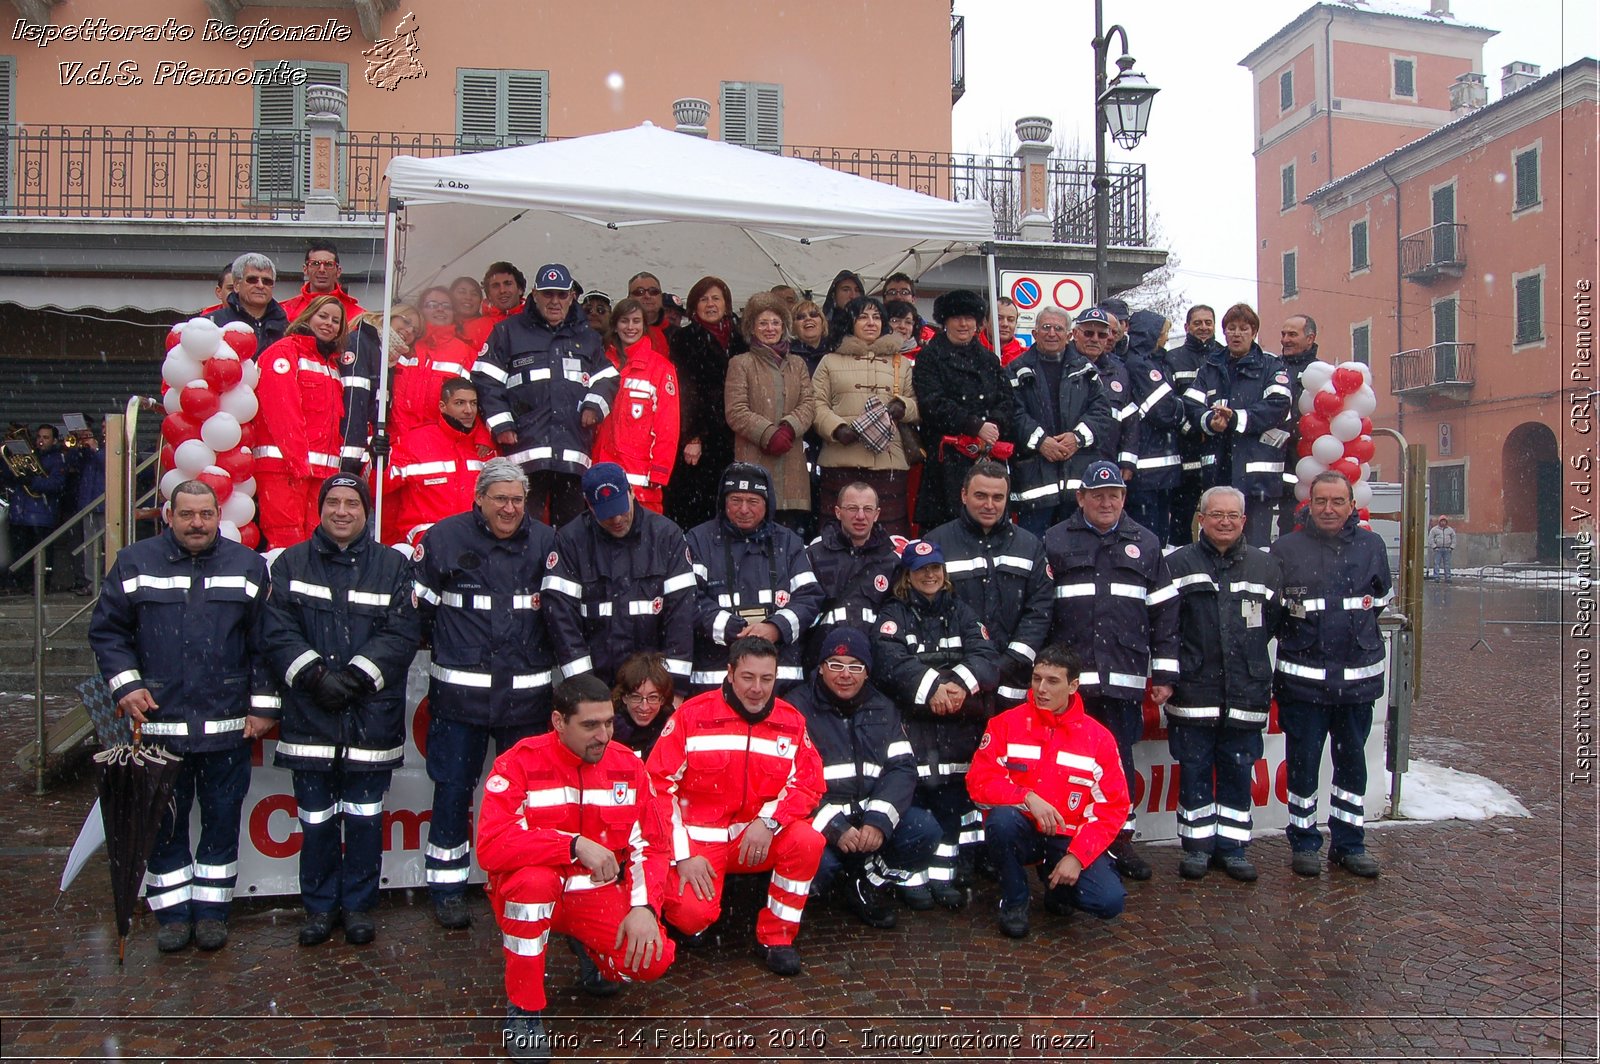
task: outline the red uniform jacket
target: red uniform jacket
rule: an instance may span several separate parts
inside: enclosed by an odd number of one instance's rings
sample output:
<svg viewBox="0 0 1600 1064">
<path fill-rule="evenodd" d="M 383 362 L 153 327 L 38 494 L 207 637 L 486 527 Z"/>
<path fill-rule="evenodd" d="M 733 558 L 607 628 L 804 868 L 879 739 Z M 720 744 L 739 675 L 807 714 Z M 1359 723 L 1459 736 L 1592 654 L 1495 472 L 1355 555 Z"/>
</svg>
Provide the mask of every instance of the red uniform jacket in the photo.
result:
<svg viewBox="0 0 1600 1064">
<path fill-rule="evenodd" d="M 777 698 L 768 717 L 752 725 L 727 702 L 722 688 L 688 699 L 667 722 L 648 759 L 647 766 L 672 832 L 671 846 L 673 863 L 692 857 L 689 840 L 710 843 L 735 841 L 750 821 L 762 817 L 774 818 L 781 827 L 812 816 L 825 789 L 821 759 L 807 734 L 803 716 L 792 704 Z"/>
<path fill-rule="evenodd" d="M 446 517 L 469 510 L 474 503 L 476 480 L 484 462 L 498 453 L 481 420 L 474 423 L 471 433 L 462 433 L 439 416 L 433 425 L 411 431 L 394 444 L 384 490 L 398 507 L 397 529 L 410 542 L 414 533 Z"/>
<path fill-rule="evenodd" d="M 390 437 L 398 443 L 408 433 L 437 423 L 441 386 L 447 380 L 458 377 L 470 379 L 473 357 L 466 343 L 457 336 L 452 326 L 429 325 L 413 346 L 410 357 L 416 364 L 402 359 L 391 387 L 388 420 Z"/>
<path fill-rule="evenodd" d="M 1086 715 L 1080 695 L 1074 694 L 1067 710 L 1059 715 L 1038 708 L 1030 692 L 1028 701 L 991 719 L 967 776 L 968 793 L 980 808 L 1021 805 L 1030 790 L 1058 809 L 1067 822 L 1063 834 L 1073 838 L 1068 850 L 1086 867 L 1102 854 L 1121 831 L 1128 813 L 1129 797 L 1116 742 L 1106 728 Z"/>
<path fill-rule="evenodd" d="M 621 371 L 621 382 L 612 410 L 598 429 L 592 455 L 593 462 L 611 461 L 622 467 L 635 487 L 664 487 L 671 475 L 677 454 L 680 431 L 680 396 L 675 368 L 669 358 L 657 351 L 648 334 L 627 349 L 627 359 Z"/>
<path fill-rule="evenodd" d="M 326 358 L 317 351 L 315 337 L 298 333 L 279 340 L 257 356 L 260 378 L 255 390 L 260 412 L 253 423 L 255 435 L 254 458 L 263 471 L 299 477 L 325 477 L 339 471 L 342 440 L 343 392 L 336 355 Z"/>
<path fill-rule="evenodd" d="M 622 869 L 632 906 L 646 905 L 659 914 L 666 885 L 666 841 L 650 780 L 637 756 L 620 743 L 609 743 L 599 764 L 589 765 L 567 748 L 554 731 L 526 739 L 496 759 L 485 784 L 478 822 L 477 855 L 480 865 L 491 877 L 509 874 L 527 866 L 555 866 L 567 878 L 589 875 L 586 868 L 571 859 L 573 839 L 580 835 L 614 852 Z"/>
<path fill-rule="evenodd" d="M 521 303 L 509 311 L 501 311 L 485 302 L 481 316 L 462 323 L 462 331 L 466 343 L 474 359 L 482 351 L 494 326 L 508 317 L 522 312 L 525 304 Z"/>
<path fill-rule="evenodd" d="M 337 297 L 344 307 L 346 316 L 345 321 L 347 333 L 355 318 L 365 312 L 353 296 L 341 286 L 336 286 L 332 293 L 314 293 L 310 291 L 308 283 L 302 285 L 300 293 L 280 302 L 289 323 L 293 323 L 303 309 L 319 294 L 331 295 Z"/>
</svg>

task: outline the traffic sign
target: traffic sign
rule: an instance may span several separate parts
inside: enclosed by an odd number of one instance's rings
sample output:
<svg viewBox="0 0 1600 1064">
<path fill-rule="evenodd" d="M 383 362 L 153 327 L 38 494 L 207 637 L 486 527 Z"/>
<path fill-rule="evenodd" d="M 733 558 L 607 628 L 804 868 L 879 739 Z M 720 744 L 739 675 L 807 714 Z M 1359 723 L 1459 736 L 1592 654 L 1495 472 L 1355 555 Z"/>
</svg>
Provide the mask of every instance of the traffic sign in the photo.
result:
<svg viewBox="0 0 1600 1064">
<path fill-rule="evenodd" d="M 1043 296 L 1042 288 L 1039 282 L 1032 277 L 1024 276 L 1017 279 L 1010 286 L 1010 296 L 1021 311 L 1030 311 L 1036 309 L 1039 305 Z"/>
<path fill-rule="evenodd" d="M 1001 271 L 1000 286 L 1016 304 L 1019 312 L 1017 335 L 1026 342 L 1030 342 L 1037 312 L 1046 307 L 1055 307 L 1073 316 L 1093 303 L 1093 278 L 1089 274 Z"/>
</svg>

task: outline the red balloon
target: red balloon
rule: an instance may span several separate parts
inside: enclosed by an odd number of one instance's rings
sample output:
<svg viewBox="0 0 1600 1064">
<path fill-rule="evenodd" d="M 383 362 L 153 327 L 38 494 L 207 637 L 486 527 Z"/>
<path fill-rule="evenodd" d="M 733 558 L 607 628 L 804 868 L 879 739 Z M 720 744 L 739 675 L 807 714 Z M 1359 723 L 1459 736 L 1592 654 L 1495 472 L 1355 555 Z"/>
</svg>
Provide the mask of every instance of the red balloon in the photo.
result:
<svg viewBox="0 0 1600 1064">
<path fill-rule="evenodd" d="M 185 413 L 202 424 L 219 410 L 220 394 L 201 381 L 193 381 L 184 387 L 180 397 L 180 405 Z"/>
<path fill-rule="evenodd" d="M 1364 417 L 1361 420 L 1361 435 L 1370 437 L 1373 433 L 1373 424 L 1370 418 Z"/>
<path fill-rule="evenodd" d="M 1344 457 L 1335 462 L 1330 466 L 1330 470 L 1341 474 L 1353 485 L 1360 477 L 1360 464 L 1349 457 Z"/>
<path fill-rule="evenodd" d="M 1375 445 L 1370 436 L 1360 436 L 1345 445 L 1344 457 L 1355 459 L 1359 463 L 1370 462 L 1375 453 Z"/>
<path fill-rule="evenodd" d="M 232 479 L 224 473 L 208 472 L 200 473 L 195 479 L 211 487 L 216 494 L 219 506 L 227 502 L 234 489 L 234 484 Z"/>
<path fill-rule="evenodd" d="M 1312 451 L 1313 440 L 1302 436 L 1297 443 L 1297 458 L 1311 457 Z"/>
<path fill-rule="evenodd" d="M 217 455 L 215 464 L 226 471 L 235 484 L 254 476 L 254 458 L 244 447 L 237 447 L 231 450 Z"/>
<path fill-rule="evenodd" d="M 160 457 L 158 461 L 158 470 L 163 472 L 175 468 L 174 461 L 175 446 L 170 443 L 164 443 L 160 450 Z"/>
<path fill-rule="evenodd" d="M 253 331 L 225 330 L 222 334 L 222 339 L 231 349 L 237 353 L 241 361 L 251 358 L 257 351 L 257 337 Z"/>
<path fill-rule="evenodd" d="M 1314 408 L 1316 413 L 1330 420 L 1343 410 L 1344 399 L 1334 392 L 1318 391 L 1314 399 Z"/>
<path fill-rule="evenodd" d="M 1347 396 L 1359 390 L 1366 383 L 1360 372 L 1347 366 L 1343 366 L 1336 369 L 1333 373 L 1331 379 L 1335 392 L 1341 397 Z"/>
<path fill-rule="evenodd" d="M 164 342 L 165 350 L 170 351 L 181 342 L 181 335 L 178 331 L 174 330 L 168 333 Z"/>
<path fill-rule="evenodd" d="M 198 438 L 202 423 L 184 412 L 174 414 L 169 414 L 164 420 L 161 427 L 162 436 L 173 448 L 185 441 Z"/>
<path fill-rule="evenodd" d="M 254 421 L 241 423 L 241 439 L 238 446 L 253 449 L 255 445 L 254 440 Z"/>
<path fill-rule="evenodd" d="M 1319 413 L 1309 413 L 1301 416 L 1298 425 L 1302 440 L 1316 440 L 1330 431 L 1329 419 Z"/>
<path fill-rule="evenodd" d="M 240 383 L 242 376 L 242 363 L 237 359 L 214 356 L 204 363 L 203 372 L 204 379 L 210 387 L 219 397 Z"/>
<path fill-rule="evenodd" d="M 1363 521 L 1370 521 L 1371 517 L 1370 510 L 1364 507 L 1363 508 L 1359 508 L 1358 513 L 1359 518 Z"/>
<path fill-rule="evenodd" d="M 251 522 L 239 528 L 241 544 L 251 549 L 257 548 L 261 540 L 259 529 L 255 523 Z"/>
</svg>

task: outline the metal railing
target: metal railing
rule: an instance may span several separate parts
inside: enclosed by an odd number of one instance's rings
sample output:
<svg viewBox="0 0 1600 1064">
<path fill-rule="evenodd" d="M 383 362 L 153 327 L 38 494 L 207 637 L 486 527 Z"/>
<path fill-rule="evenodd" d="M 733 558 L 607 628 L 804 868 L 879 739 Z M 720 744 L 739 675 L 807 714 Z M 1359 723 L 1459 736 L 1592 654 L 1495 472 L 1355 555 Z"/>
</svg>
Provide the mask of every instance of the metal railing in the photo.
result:
<svg viewBox="0 0 1600 1064">
<path fill-rule="evenodd" d="M 298 220 L 303 218 L 309 177 L 310 135 L 302 131 L 221 127 L 13 125 L 0 128 L 0 215 L 62 218 L 133 219 Z M 948 200 L 982 198 L 992 205 L 1000 239 L 1016 239 L 1020 232 L 1020 163 L 1012 156 L 793 145 L 782 148 L 785 155 Z M 398 155 L 431 158 L 535 142 L 527 138 L 346 130 L 337 133 L 337 182 L 342 218 L 379 222 L 387 205 L 381 186 L 387 164 Z M 1090 245 L 1094 239 L 1093 162 L 1056 156 L 1048 165 L 1053 241 Z M 1110 165 L 1110 244 L 1140 247 L 1149 245 L 1145 168 L 1138 163 Z"/>
<path fill-rule="evenodd" d="M 1391 394 L 1398 395 L 1406 392 L 1445 386 L 1469 387 L 1475 383 L 1475 343 L 1447 342 L 1391 355 Z"/>
<path fill-rule="evenodd" d="M 1459 276 L 1466 266 L 1465 249 L 1466 224 L 1461 223 L 1439 223 L 1401 238 L 1402 275 L 1408 280 L 1425 283 L 1442 276 Z"/>
</svg>

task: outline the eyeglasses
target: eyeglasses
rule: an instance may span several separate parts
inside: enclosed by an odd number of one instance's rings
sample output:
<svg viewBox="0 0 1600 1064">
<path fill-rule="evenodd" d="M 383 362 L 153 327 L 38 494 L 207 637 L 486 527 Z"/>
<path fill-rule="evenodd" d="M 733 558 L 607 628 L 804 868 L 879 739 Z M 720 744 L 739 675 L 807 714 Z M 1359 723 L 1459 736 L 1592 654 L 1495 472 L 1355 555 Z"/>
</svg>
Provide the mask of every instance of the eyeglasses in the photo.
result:
<svg viewBox="0 0 1600 1064">
<path fill-rule="evenodd" d="M 666 700 L 659 694 L 641 695 L 637 693 L 630 693 L 623 697 L 624 703 L 629 706 L 636 707 L 643 705 L 648 705 L 654 707 L 661 707 Z"/>
<path fill-rule="evenodd" d="M 1060 324 L 1055 324 L 1036 324 L 1034 328 L 1034 332 L 1050 332 L 1057 333 L 1067 331 L 1067 326 Z"/>
<path fill-rule="evenodd" d="M 257 276 L 247 276 L 243 279 L 243 283 L 250 285 L 257 285 L 270 287 L 275 285 L 275 278 L 271 277 Z"/>
<path fill-rule="evenodd" d="M 862 516 L 874 514 L 880 511 L 878 506 L 855 505 L 856 506 L 841 506 L 837 507 L 841 513 L 853 516 Z"/>
<path fill-rule="evenodd" d="M 885 293 L 887 298 L 897 300 L 910 300 L 913 292 L 909 289 L 891 289 Z"/>
<path fill-rule="evenodd" d="M 447 309 L 452 309 L 452 304 L 447 301 L 428 301 L 421 304 L 422 309 L 426 310 Z"/>
<path fill-rule="evenodd" d="M 527 497 L 523 496 L 486 495 L 487 501 L 496 506 L 503 507 L 521 507 L 525 505 Z"/>
<path fill-rule="evenodd" d="M 795 320 L 799 321 L 802 320 L 821 319 L 822 315 L 818 312 L 803 312 L 795 315 Z"/>
<path fill-rule="evenodd" d="M 660 296 L 662 293 L 662 289 L 658 287 L 639 287 L 630 289 L 629 295 L 636 298 L 645 296 L 650 297 Z"/>
<path fill-rule="evenodd" d="M 1205 511 L 1202 516 L 1210 520 L 1221 522 L 1236 522 L 1243 521 L 1245 516 L 1242 512 Z"/>
<path fill-rule="evenodd" d="M 865 665 L 858 663 L 850 663 L 833 660 L 823 662 L 823 667 L 829 671 L 836 674 L 863 675 L 867 671 Z"/>
<path fill-rule="evenodd" d="M 339 265 L 337 261 L 327 260 L 307 260 L 305 264 L 307 268 L 314 269 L 331 269 L 335 268 Z"/>
</svg>

